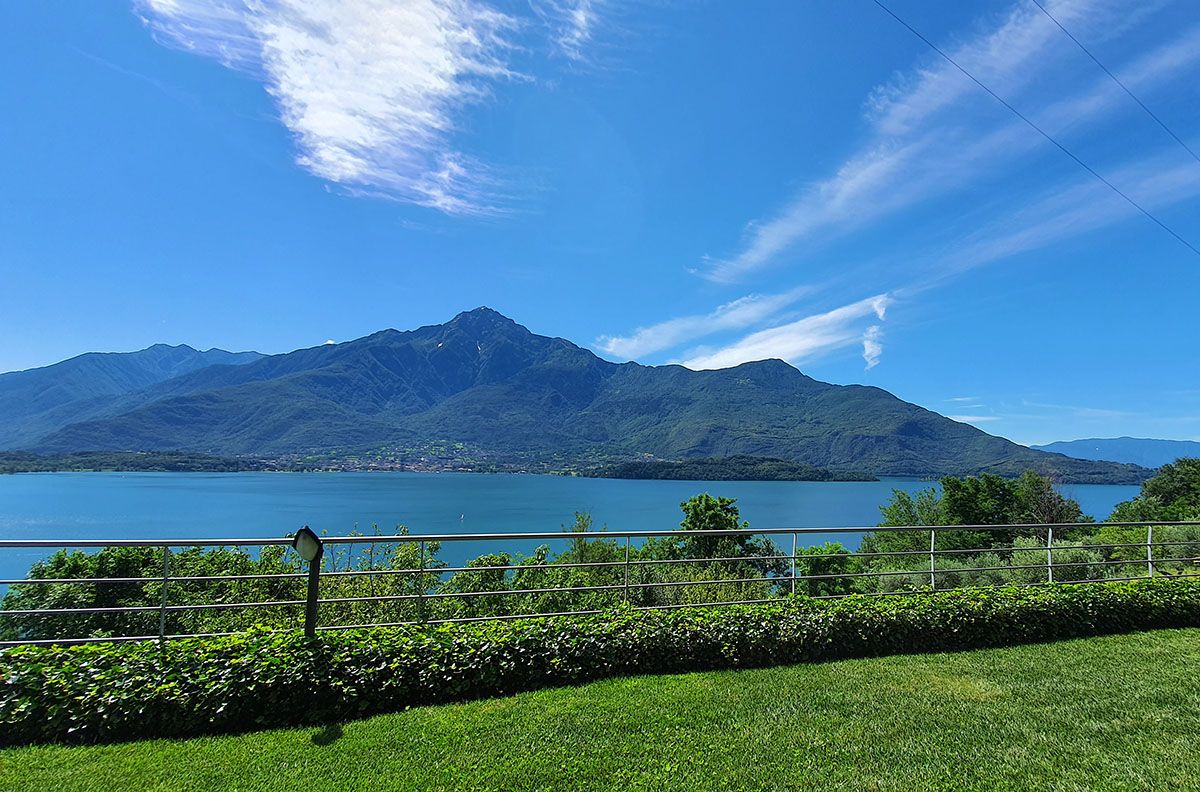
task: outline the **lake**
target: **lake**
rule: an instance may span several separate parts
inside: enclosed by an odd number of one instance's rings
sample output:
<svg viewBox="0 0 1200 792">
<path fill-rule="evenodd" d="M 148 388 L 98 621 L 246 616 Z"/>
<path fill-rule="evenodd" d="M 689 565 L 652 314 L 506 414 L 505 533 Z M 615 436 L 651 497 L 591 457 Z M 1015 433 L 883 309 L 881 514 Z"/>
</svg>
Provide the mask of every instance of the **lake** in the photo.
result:
<svg viewBox="0 0 1200 792">
<path fill-rule="evenodd" d="M 933 484 L 900 478 L 875 482 L 742 482 L 642 481 L 506 474 L 368 472 L 360 473 L 53 473 L 0 475 L 0 538 L 28 539 L 233 538 L 285 536 L 305 524 L 334 536 L 357 529 L 371 534 L 373 524 L 390 533 L 400 523 L 416 534 L 554 531 L 573 522 L 574 511 L 591 512 L 596 526 L 614 530 L 659 530 L 677 527 L 681 518 L 679 502 L 701 491 L 735 498 L 750 527 L 869 527 L 879 521 L 879 508 L 896 488 L 914 492 Z M 1117 502 L 1136 496 L 1139 487 L 1116 485 L 1075 485 L 1063 487 L 1064 493 L 1079 500 L 1085 512 L 1103 520 Z M 44 550 L 0 551 L 0 577 L 20 577 Z M 453 564 L 500 547 L 448 543 L 440 557 Z M 856 546 L 856 536 L 820 534 L 801 537 L 805 545 L 832 539 Z M 528 553 L 536 543 L 529 542 L 504 547 Z"/>
</svg>

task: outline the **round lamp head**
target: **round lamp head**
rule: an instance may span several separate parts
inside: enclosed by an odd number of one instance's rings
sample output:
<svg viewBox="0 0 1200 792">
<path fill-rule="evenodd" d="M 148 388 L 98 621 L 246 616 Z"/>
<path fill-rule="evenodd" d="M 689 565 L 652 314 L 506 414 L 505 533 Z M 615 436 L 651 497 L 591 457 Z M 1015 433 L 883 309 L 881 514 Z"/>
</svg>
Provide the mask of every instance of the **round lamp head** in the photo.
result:
<svg viewBox="0 0 1200 792">
<path fill-rule="evenodd" d="M 323 544 L 321 540 L 308 526 L 304 526 L 293 536 L 292 546 L 305 561 L 310 563 L 320 558 L 323 552 Z"/>
</svg>

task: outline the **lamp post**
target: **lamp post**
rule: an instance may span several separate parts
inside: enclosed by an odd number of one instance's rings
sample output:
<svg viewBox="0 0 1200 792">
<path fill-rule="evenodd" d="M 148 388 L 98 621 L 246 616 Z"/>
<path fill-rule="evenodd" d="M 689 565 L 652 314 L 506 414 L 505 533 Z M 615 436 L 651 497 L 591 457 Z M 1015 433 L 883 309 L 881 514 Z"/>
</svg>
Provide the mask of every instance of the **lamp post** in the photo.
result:
<svg viewBox="0 0 1200 792">
<path fill-rule="evenodd" d="M 320 564 L 323 554 L 323 542 L 308 526 L 304 526 L 295 535 L 292 540 L 292 546 L 296 551 L 308 564 L 308 580 L 304 627 L 306 637 L 313 637 L 315 633 L 318 603 Z"/>
</svg>

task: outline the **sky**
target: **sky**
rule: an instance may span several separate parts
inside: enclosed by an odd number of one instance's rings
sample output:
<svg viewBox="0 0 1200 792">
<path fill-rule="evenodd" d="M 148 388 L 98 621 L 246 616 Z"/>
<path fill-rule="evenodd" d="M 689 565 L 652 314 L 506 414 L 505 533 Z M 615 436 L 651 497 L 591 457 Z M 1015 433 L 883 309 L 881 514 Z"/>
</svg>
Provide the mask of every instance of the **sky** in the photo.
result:
<svg viewBox="0 0 1200 792">
<path fill-rule="evenodd" d="M 778 356 L 820 380 L 878 386 L 925 407 L 1023 443 L 1124 435 L 1200 440 L 1200 371 L 1195 320 L 1200 294 L 1200 144 L 1200 9 L 1193 0 L 1058 0 L 962 3 L 880 0 L 921 38 L 872 0 L 736 3 L 673 0 L 108 0 L 94 3 L 6 3 L 0 46 L 0 372 L 44 365 L 87 351 L 128 351 L 159 342 L 272 353 L 445 321 L 461 311 L 487 304 L 541 334 L 568 338 L 611 360 L 711 368 Z"/>
</svg>

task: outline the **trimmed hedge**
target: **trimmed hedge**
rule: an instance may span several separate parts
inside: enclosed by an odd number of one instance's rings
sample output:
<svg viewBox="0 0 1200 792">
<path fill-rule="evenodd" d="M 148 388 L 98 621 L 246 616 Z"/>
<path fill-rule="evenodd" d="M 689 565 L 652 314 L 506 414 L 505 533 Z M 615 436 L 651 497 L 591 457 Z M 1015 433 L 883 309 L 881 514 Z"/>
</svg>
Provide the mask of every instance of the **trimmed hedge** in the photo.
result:
<svg viewBox="0 0 1200 792">
<path fill-rule="evenodd" d="M 102 644 L 13 648 L 0 653 L 0 745 L 46 742 L 101 742 L 307 725 L 399 710 L 409 706 L 508 693 L 623 674 L 680 672 L 751 667 L 900 653 L 973 649 L 1168 627 L 1200 626 L 1200 581 L 1156 579 L 1136 582 L 961 590 L 926 594 L 817 600 L 799 599 L 766 605 L 647 612 L 623 608 L 595 616 L 329 632 L 309 640 L 299 634 L 255 630 L 225 638 L 174 640 L 162 651 L 154 644 Z"/>
</svg>

